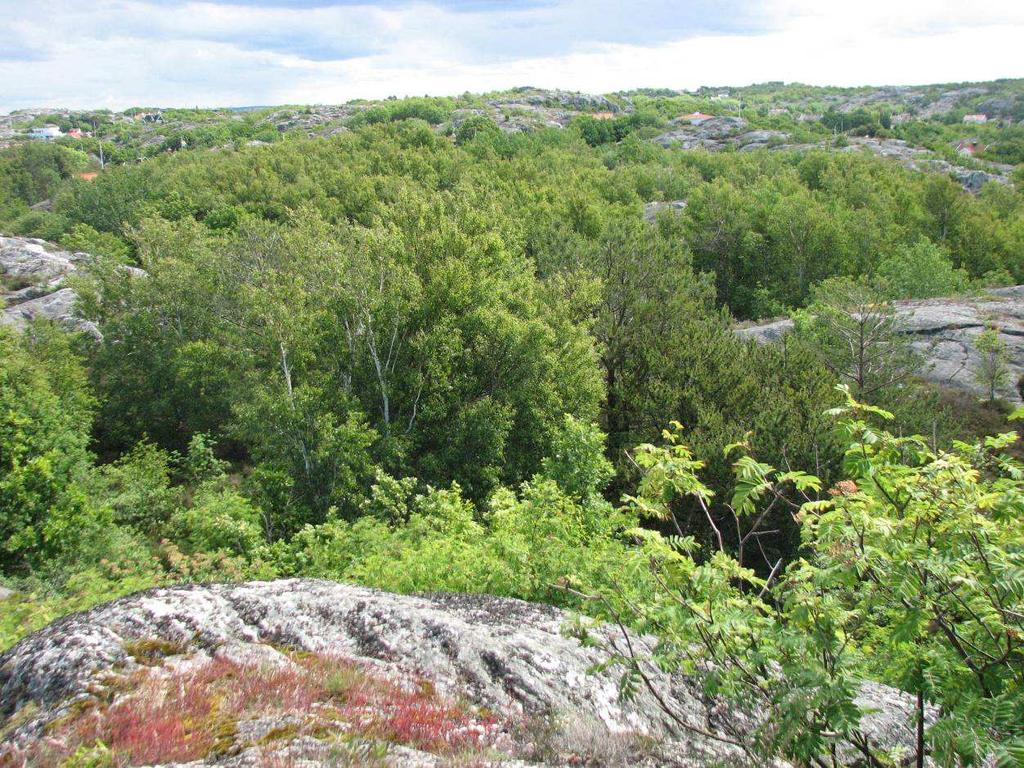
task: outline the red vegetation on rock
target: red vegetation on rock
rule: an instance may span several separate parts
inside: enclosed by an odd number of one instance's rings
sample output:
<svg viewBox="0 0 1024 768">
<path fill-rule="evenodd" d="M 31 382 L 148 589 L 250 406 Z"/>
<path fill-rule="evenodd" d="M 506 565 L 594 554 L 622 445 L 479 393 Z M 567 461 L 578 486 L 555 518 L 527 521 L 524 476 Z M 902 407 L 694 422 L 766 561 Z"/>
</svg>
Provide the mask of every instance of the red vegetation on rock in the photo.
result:
<svg viewBox="0 0 1024 768">
<path fill-rule="evenodd" d="M 110 686 L 107 705 L 98 700 L 78 705 L 66 717 L 50 725 L 45 747 L 38 746 L 30 753 L 0 748 L 0 768 L 57 766 L 78 750 L 99 744 L 108 751 L 114 765 L 126 766 L 199 760 L 262 744 L 260 738 L 246 743 L 238 737 L 238 721 L 260 718 L 281 718 L 282 726 L 264 735 L 268 752 L 300 735 L 342 735 L 390 743 L 443 754 L 478 750 L 489 746 L 503 727 L 493 715 L 475 712 L 467 706 L 440 698 L 429 683 L 414 679 L 393 681 L 374 674 L 372 669 L 344 657 L 296 652 L 281 656 L 277 663 L 241 662 L 220 658 L 169 668 L 146 669 L 120 679 Z"/>
</svg>

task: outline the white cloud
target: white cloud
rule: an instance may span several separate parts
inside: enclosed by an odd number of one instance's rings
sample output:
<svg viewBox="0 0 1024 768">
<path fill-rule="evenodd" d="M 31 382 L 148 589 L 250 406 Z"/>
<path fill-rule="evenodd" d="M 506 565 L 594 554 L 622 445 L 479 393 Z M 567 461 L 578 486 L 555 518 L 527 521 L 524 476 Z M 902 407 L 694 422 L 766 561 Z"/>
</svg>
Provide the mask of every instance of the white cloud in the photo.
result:
<svg viewBox="0 0 1024 768">
<path fill-rule="evenodd" d="M 121 108 L 131 104 L 212 105 L 337 102 L 359 97 L 477 91 L 527 84 L 602 92 L 639 86 L 688 88 L 703 84 L 735 85 L 774 80 L 840 85 L 926 83 L 1024 76 L 1024 61 L 1017 50 L 1024 37 L 1024 2 L 999 0 L 976 6 L 939 0 L 864 0 L 857 4 L 815 0 L 774 0 L 730 5 L 734 20 L 698 19 L 693 7 L 676 12 L 671 4 L 650 0 L 635 4 L 636 13 L 650 12 L 650 32 L 634 21 L 630 31 L 608 26 L 622 20 L 622 10 L 606 0 L 588 5 L 576 0 L 528 6 L 512 11 L 458 12 L 428 3 L 291 8 L 194 2 L 169 6 L 152 0 L 98 0 L 88 3 L 0 0 L 0 36 L 12 42 L 8 59 L 0 58 L 0 110 L 35 105 Z M 600 13 L 602 4 L 608 15 L 588 21 L 586 13 Z"/>
</svg>

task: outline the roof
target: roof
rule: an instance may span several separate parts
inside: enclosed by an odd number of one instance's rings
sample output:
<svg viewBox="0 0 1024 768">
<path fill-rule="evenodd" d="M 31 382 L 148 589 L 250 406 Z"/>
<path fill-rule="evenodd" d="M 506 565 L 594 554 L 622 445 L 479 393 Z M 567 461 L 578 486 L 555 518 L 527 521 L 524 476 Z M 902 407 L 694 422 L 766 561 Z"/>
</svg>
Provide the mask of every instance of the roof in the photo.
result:
<svg viewBox="0 0 1024 768">
<path fill-rule="evenodd" d="M 92 181 L 98 176 L 98 172 L 83 172 L 75 174 L 76 178 L 86 181 Z"/>
<path fill-rule="evenodd" d="M 961 151 L 965 151 L 971 154 L 978 152 L 984 152 L 987 147 L 975 138 L 970 139 L 960 139 L 955 145 L 956 150 Z"/>
</svg>

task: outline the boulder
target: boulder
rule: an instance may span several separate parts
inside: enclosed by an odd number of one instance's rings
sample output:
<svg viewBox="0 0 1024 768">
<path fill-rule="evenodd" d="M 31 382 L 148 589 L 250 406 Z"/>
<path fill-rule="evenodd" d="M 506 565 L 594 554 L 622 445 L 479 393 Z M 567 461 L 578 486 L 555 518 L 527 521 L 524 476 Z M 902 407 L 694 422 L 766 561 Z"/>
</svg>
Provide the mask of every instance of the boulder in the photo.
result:
<svg viewBox="0 0 1024 768">
<path fill-rule="evenodd" d="M 992 173 L 980 170 L 972 170 L 955 166 L 951 166 L 949 170 L 965 190 L 973 194 L 978 194 L 987 183 L 992 182 L 1005 185 L 1010 183 L 1009 179 L 1004 175 Z"/>
<path fill-rule="evenodd" d="M 4 308 L 0 316 L 0 324 L 22 326 L 30 319 L 40 316 L 75 325 L 71 312 L 75 296 L 71 289 L 61 288 L 66 276 L 76 270 L 76 264 L 88 255 L 60 250 L 42 240 L 26 238 L 0 236 L 0 295 Z"/>
<path fill-rule="evenodd" d="M 618 113 L 622 109 L 616 102 L 609 100 L 606 96 L 559 90 L 540 89 L 527 87 L 513 88 L 510 96 L 488 102 L 489 105 L 505 109 L 521 106 L 552 107 L 575 111 L 594 111 Z"/>
<path fill-rule="evenodd" d="M 753 340 L 759 343 L 765 343 L 777 341 L 786 333 L 794 327 L 793 321 L 787 318 L 758 323 L 743 325 L 735 327 L 735 333 L 743 339 Z"/>
<path fill-rule="evenodd" d="M 792 138 L 790 134 L 774 130 L 746 130 L 746 121 L 736 117 L 716 117 L 696 125 L 681 122 L 671 130 L 656 137 L 651 141 L 664 147 L 685 150 L 702 149 L 713 153 L 732 147 L 747 152 L 760 150 L 783 151 L 806 151 L 827 148 L 828 142 L 798 145 L 787 143 Z M 867 152 L 896 161 L 911 170 L 946 174 L 952 177 L 968 192 L 976 195 L 986 183 L 1010 184 L 1009 167 L 993 163 L 985 163 L 985 170 L 968 168 L 953 164 L 939 157 L 929 150 L 909 145 L 903 140 L 868 137 L 849 137 L 849 144 L 840 151 L 847 152 Z"/>
<path fill-rule="evenodd" d="M 562 631 L 570 616 L 556 608 L 482 595 L 440 594 L 405 596 L 321 580 L 294 579 L 269 582 L 178 586 L 151 590 L 60 619 L 0 655 L 0 716 L 8 752 L 31 756 L 33 747 L 53 748 L 68 733 L 83 733 L 80 720 L 116 710 L 124 720 L 126 706 L 154 686 L 192 706 L 211 682 L 228 680 L 232 690 L 272 690 L 262 712 L 247 707 L 225 720 L 231 690 L 220 689 L 219 750 L 190 765 L 262 765 L 283 756 L 307 765 L 330 764 L 324 753 L 343 731 L 347 744 L 360 743 L 367 723 L 380 722 L 382 705 L 353 716 L 350 703 L 285 705 L 308 687 L 309 671 L 325 664 L 346 674 L 330 690 L 352 686 L 356 678 L 361 699 L 373 699 L 373 690 L 391 690 L 391 699 L 423 707 L 425 701 L 463 702 L 429 709 L 464 719 L 486 741 L 490 765 L 557 764 L 695 766 L 745 762 L 744 751 L 727 741 L 749 730 L 750 719 L 707 698 L 694 679 L 668 676 L 648 664 L 646 674 L 680 721 L 668 716 L 645 687 L 632 700 L 619 697 L 619 670 L 597 667 L 608 652 L 579 642 Z M 866 723 L 873 739 L 910 743 L 913 699 L 884 686 L 868 685 L 861 697 L 874 711 Z M 382 765 L 442 765 L 421 740 L 389 751 Z M 602 642 L 623 642 L 619 630 L 597 628 L 594 635 Z M 260 686 L 247 682 L 246 675 L 260 676 Z M 281 677 L 291 683 L 279 693 Z M 639 648 L 647 640 L 632 638 Z"/>
<path fill-rule="evenodd" d="M 790 134 L 781 131 L 771 130 L 756 130 L 746 132 L 735 137 L 734 142 L 742 151 L 750 151 L 784 145 L 786 141 L 790 139 Z"/>
</svg>

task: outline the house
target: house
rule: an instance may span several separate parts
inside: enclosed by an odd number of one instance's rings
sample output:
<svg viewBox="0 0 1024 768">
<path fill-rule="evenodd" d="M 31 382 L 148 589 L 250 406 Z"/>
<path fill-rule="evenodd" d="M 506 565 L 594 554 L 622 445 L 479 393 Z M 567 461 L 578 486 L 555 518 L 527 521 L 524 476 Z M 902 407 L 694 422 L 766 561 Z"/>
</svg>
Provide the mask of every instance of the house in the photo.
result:
<svg viewBox="0 0 1024 768">
<path fill-rule="evenodd" d="M 781 116 L 789 114 L 789 109 L 782 107 L 776 107 L 768 110 L 768 116 Z"/>
<path fill-rule="evenodd" d="M 813 114 L 805 113 L 797 116 L 796 121 L 803 123 L 812 122 L 816 122 L 821 121 L 822 115 L 818 114 Z"/>
<path fill-rule="evenodd" d="M 702 113 L 698 111 L 680 117 L 679 120 L 688 122 L 693 125 L 699 125 L 708 120 L 712 119 L 715 116 Z"/>
<path fill-rule="evenodd" d="M 75 177 L 81 180 L 91 182 L 98 176 L 98 172 L 81 172 L 75 174 Z"/>
<path fill-rule="evenodd" d="M 63 135 L 58 125 L 48 124 L 42 127 L 38 127 L 30 129 L 30 134 L 31 138 L 47 141 L 53 140 Z"/>
<path fill-rule="evenodd" d="M 615 113 L 607 111 L 601 112 L 596 112 L 591 115 L 592 118 L 596 120 L 611 120 L 615 118 Z"/>
<path fill-rule="evenodd" d="M 968 114 L 963 117 L 962 122 L 966 124 L 985 124 L 988 120 L 987 115 L 979 113 L 980 114 Z"/>
<path fill-rule="evenodd" d="M 904 124 L 913 121 L 913 116 L 909 113 L 903 112 L 905 113 L 897 113 L 890 116 L 890 123 L 893 125 Z"/>
<path fill-rule="evenodd" d="M 711 101 L 721 101 L 730 98 L 730 92 L 721 92 L 711 97 Z"/>
<path fill-rule="evenodd" d="M 73 128 L 67 132 L 67 136 L 77 139 L 81 139 L 85 135 L 80 128 Z"/>
<path fill-rule="evenodd" d="M 976 139 L 963 139 L 955 144 L 955 148 L 958 154 L 965 157 L 973 157 L 977 154 L 985 151 L 986 145 L 982 144 Z"/>
</svg>

